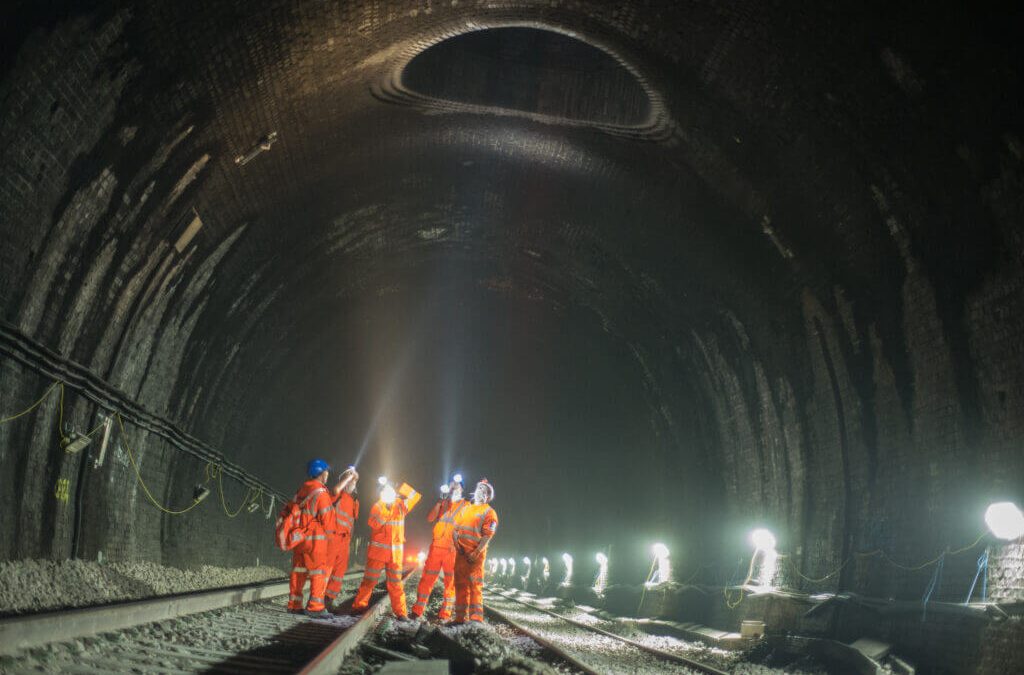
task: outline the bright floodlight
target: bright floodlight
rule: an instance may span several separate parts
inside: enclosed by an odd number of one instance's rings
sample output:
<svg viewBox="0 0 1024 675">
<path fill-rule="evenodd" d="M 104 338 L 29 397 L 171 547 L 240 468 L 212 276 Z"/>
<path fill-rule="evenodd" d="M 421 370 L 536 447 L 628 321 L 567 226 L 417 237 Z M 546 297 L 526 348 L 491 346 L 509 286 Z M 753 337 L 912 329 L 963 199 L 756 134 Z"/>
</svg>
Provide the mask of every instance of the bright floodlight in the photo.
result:
<svg viewBox="0 0 1024 675">
<path fill-rule="evenodd" d="M 460 483 L 460 485 L 463 481 L 463 478 L 461 473 L 456 473 L 453 477 L 453 482 Z"/>
<path fill-rule="evenodd" d="M 448 494 L 450 490 L 449 486 L 446 484 L 439 487 L 442 494 Z"/>
<path fill-rule="evenodd" d="M 509 559 L 508 557 L 509 575 L 511 576 L 515 576 L 516 563 L 515 559 L 510 557 Z"/>
<path fill-rule="evenodd" d="M 420 551 L 417 555 L 417 560 L 419 564 L 419 565 L 423 565 L 425 561 L 427 556 L 426 555 L 423 551 Z"/>
<path fill-rule="evenodd" d="M 381 500 L 387 504 L 390 504 L 394 502 L 397 496 L 397 495 L 393 487 L 389 485 L 386 485 L 381 492 Z"/>
<path fill-rule="evenodd" d="M 767 551 L 774 550 L 776 546 L 776 540 L 774 536 L 769 530 L 763 528 L 759 528 L 752 531 L 750 535 L 751 542 L 757 550 Z"/>
<path fill-rule="evenodd" d="M 772 589 L 774 579 L 777 573 L 778 555 L 775 549 L 776 545 L 776 540 L 774 536 L 769 530 L 762 528 L 751 531 L 750 540 L 755 548 L 755 557 L 761 554 L 760 568 L 757 574 L 757 584 L 764 589 Z"/>
<path fill-rule="evenodd" d="M 503 558 L 499 560 L 501 571 L 501 575 L 503 576 L 507 575 L 508 561 Z"/>
<path fill-rule="evenodd" d="M 602 595 L 607 584 L 608 570 L 608 559 L 606 555 L 598 552 L 595 557 L 599 567 L 597 575 L 594 582 L 593 589 L 598 596 Z"/>
<path fill-rule="evenodd" d="M 985 522 L 995 537 L 1005 540 L 1013 540 L 1024 536 L 1024 515 L 1018 507 L 1011 502 L 998 502 L 989 506 L 985 514 Z"/>
<path fill-rule="evenodd" d="M 568 553 L 563 553 L 562 558 L 565 568 L 565 575 L 561 584 L 563 586 L 569 586 L 571 583 L 573 571 L 573 557 Z"/>
<path fill-rule="evenodd" d="M 542 567 L 542 576 L 545 583 L 549 580 L 550 576 L 550 565 L 548 560 L 546 557 L 542 557 L 541 561 Z"/>
<path fill-rule="evenodd" d="M 387 484 L 387 477 L 382 475 L 378 479 L 378 483 L 381 487 Z"/>
<path fill-rule="evenodd" d="M 655 543 L 652 547 L 652 553 L 654 557 L 651 574 L 645 585 L 649 587 L 664 583 L 668 583 L 671 579 L 671 567 L 669 550 L 665 544 L 661 543 Z"/>
</svg>

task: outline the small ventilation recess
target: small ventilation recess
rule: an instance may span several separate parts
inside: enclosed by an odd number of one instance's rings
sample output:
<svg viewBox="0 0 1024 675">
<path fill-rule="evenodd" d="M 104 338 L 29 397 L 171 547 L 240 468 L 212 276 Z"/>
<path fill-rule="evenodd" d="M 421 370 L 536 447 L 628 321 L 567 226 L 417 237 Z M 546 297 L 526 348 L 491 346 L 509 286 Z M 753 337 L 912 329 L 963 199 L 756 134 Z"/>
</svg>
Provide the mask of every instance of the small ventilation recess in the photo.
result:
<svg viewBox="0 0 1024 675">
<path fill-rule="evenodd" d="M 668 121 L 659 98 L 637 72 L 609 50 L 559 32 L 535 27 L 505 26 L 471 31 L 442 39 L 405 57 L 386 82 L 374 88 L 374 93 L 387 102 L 419 107 L 434 113 L 470 113 L 526 117 L 551 124 L 594 127 L 612 133 L 634 137 L 664 136 Z"/>
</svg>

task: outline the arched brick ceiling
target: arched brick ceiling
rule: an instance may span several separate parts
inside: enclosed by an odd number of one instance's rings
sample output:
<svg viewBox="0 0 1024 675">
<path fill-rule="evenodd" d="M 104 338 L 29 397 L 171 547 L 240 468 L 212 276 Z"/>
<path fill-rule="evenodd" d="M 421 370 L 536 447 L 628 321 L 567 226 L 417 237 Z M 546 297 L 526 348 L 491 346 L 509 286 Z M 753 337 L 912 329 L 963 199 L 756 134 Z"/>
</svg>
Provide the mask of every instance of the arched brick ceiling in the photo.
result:
<svg viewBox="0 0 1024 675">
<path fill-rule="evenodd" d="M 19 9 L 39 27 L 18 37 L 19 54 L 5 72 L 9 113 L 3 131 L 26 187 L 8 190 L 10 279 L 32 276 L 11 250 L 46 251 L 56 235 L 23 224 L 58 219 L 86 188 L 103 195 L 102 171 L 114 177 L 98 222 L 120 222 L 104 284 L 127 284 L 159 241 L 174 244 L 198 215 L 203 226 L 182 251 L 160 326 L 176 321 L 177 343 L 155 359 L 138 340 L 98 335 L 65 351 L 178 418 L 240 460 L 255 459 L 274 477 L 330 436 L 274 414 L 309 386 L 311 416 L 380 392 L 384 372 L 333 389 L 317 378 L 318 356 L 335 343 L 352 349 L 331 374 L 357 371 L 368 341 L 346 317 L 364 312 L 367 326 L 415 331 L 414 315 L 433 304 L 475 307 L 475 319 L 437 311 L 426 322 L 435 328 L 520 313 L 524 343 L 562 353 L 575 341 L 605 345 L 613 372 L 626 362 L 634 379 L 608 395 L 637 403 L 623 414 L 648 426 L 637 463 L 654 467 L 641 488 L 663 512 L 715 504 L 716 517 L 787 522 L 794 542 L 824 536 L 822 559 L 839 558 L 852 542 L 899 539 L 911 515 L 877 532 L 857 523 L 890 509 L 888 481 L 896 467 L 911 466 L 911 493 L 941 490 L 970 466 L 980 491 L 1001 489 L 1000 465 L 1019 479 L 1022 466 L 1009 449 L 1017 414 L 1002 412 L 1021 400 L 1020 366 L 993 367 L 1010 357 L 998 330 L 1020 337 L 1011 291 L 1020 287 L 1021 108 L 1016 40 L 1005 17 L 911 12 L 887 4 L 508 2 L 145 2 L 72 9 Z M 59 327 L 31 311 L 33 292 L 23 280 L 4 293 L 6 316 L 45 343 L 58 341 Z M 53 79 L 51 103 L 17 106 L 35 71 Z M 949 503 L 916 507 L 913 516 L 938 519 L 969 497 L 954 490 Z M 533 382 L 572 394 L 575 384 L 548 382 L 557 365 L 536 363 Z M 84 226 L 90 234 L 81 255 L 92 260 L 110 236 Z M 951 464 L 934 474 L 927 456 L 938 447 Z M 64 53 L 69 62 L 46 66 L 51 53 Z M 601 485 L 615 470 L 595 467 Z M 63 150 L 45 150 L 51 134 Z M 297 448 L 280 447 L 291 433 Z"/>
</svg>

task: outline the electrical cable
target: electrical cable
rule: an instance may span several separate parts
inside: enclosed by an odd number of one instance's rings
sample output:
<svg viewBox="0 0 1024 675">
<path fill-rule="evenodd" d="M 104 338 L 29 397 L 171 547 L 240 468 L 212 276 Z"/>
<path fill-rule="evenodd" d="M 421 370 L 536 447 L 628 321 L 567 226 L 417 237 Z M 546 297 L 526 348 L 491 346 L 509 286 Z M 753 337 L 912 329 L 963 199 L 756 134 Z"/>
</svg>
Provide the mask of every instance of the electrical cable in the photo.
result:
<svg viewBox="0 0 1024 675">
<path fill-rule="evenodd" d="M 225 493 L 222 480 L 223 472 L 221 467 L 215 465 L 214 469 L 217 478 L 220 501 L 223 509 L 228 518 L 236 518 L 248 504 L 252 495 L 253 487 L 248 489 L 242 503 L 236 511 L 232 513 L 226 504 Z"/>
<path fill-rule="evenodd" d="M 926 621 L 928 603 L 932 595 L 939 584 L 944 566 L 945 556 L 945 551 L 941 556 L 924 595 L 922 599 L 922 622 Z"/>
<path fill-rule="evenodd" d="M 120 414 L 115 412 L 124 446 L 136 475 L 138 481 L 144 493 L 152 504 L 161 511 L 169 515 L 180 515 L 189 512 L 203 502 L 199 500 L 194 501 L 191 505 L 184 509 L 180 510 L 172 510 L 165 507 L 158 502 L 154 497 L 143 479 L 130 447 L 124 427 L 123 421 Z"/>
<path fill-rule="evenodd" d="M 38 400 L 26 409 L 13 415 L 0 419 L 0 424 L 2 424 L 15 420 L 27 414 L 32 411 L 44 402 L 54 388 L 61 384 L 60 380 L 55 380 Z"/>
<path fill-rule="evenodd" d="M 979 578 L 982 577 L 981 601 L 985 603 L 987 596 L 987 574 L 989 553 L 989 549 L 987 548 L 977 560 L 977 571 L 963 604 L 965 605 L 969 604 Z"/>
<path fill-rule="evenodd" d="M 118 411 L 134 425 L 162 438 L 179 450 L 202 461 L 211 461 L 223 466 L 225 471 L 236 480 L 251 487 L 260 487 L 282 499 L 287 497 L 238 465 L 224 459 L 223 455 L 211 446 L 182 430 L 173 422 L 149 411 L 138 402 L 80 364 L 67 359 L 25 334 L 13 324 L 0 320 L 0 354 L 47 378 L 53 378 L 63 385 L 72 387 L 82 397 L 105 409 Z"/>
<path fill-rule="evenodd" d="M 739 597 L 734 603 L 731 599 L 728 586 L 723 588 L 723 593 L 728 609 L 734 609 L 740 605 L 745 597 L 746 588 L 753 576 L 754 563 L 757 556 L 758 551 L 755 551 L 751 558 L 747 574 L 745 579 L 740 585 Z"/>
</svg>

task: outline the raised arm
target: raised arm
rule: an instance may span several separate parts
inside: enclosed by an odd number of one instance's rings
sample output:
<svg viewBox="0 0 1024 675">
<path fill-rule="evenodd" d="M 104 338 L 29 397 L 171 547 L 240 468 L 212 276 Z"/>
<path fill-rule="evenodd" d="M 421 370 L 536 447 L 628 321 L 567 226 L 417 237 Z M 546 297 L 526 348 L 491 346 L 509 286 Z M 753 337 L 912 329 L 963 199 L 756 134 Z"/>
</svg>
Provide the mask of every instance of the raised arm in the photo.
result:
<svg viewBox="0 0 1024 675">
<path fill-rule="evenodd" d="M 406 512 L 411 511 L 420 500 L 422 496 L 409 485 L 403 482 L 398 491 L 398 493 L 403 499 Z"/>
</svg>

